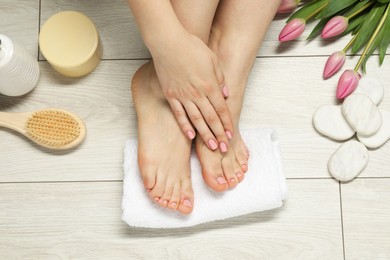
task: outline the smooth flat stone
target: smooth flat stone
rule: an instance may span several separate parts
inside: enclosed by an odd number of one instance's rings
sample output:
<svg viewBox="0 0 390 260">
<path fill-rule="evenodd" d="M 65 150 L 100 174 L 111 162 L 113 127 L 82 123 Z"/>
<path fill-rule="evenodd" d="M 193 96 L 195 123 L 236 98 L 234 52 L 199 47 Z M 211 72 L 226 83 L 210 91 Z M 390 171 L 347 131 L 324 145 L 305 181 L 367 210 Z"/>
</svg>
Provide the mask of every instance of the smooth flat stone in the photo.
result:
<svg viewBox="0 0 390 260">
<path fill-rule="evenodd" d="M 369 157 L 367 148 L 361 143 L 355 140 L 351 140 L 341 145 L 331 157 L 328 163 L 328 168 L 331 175 L 336 179 L 340 181 L 349 181 L 353 179 L 359 175 L 363 171 L 366 166 L 368 162 Z"/>
<path fill-rule="evenodd" d="M 382 119 L 381 114 L 379 110 L 375 104 L 370 98 L 362 94 L 356 93 L 347 97 L 344 101 L 342 107 L 342 111 L 345 118 L 353 129 L 360 135 L 368 136 L 372 135 L 378 131 L 382 123 Z"/>
<path fill-rule="evenodd" d="M 360 142 L 364 144 L 366 147 L 374 149 L 378 148 L 387 142 L 390 138 L 390 111 L 381 110 L 380 111 L 382 115 L 382 124 L 380 128 L 374 135 L 370 136 L 365 136 L 358 134 L 357 136 Z"/>
<path fill-rule="evenodd" d="M 342 111 L 341 106 L 331 105 L 325 105 L 327 106 L 320 107 L 315 113 L 313 117 L 313 124 L 316 130 L 320 133 L 330 138 L 338 141 L 342 141 L 350 139 L 354 135 L 355 131 L 351 127 L 344 117 Z"/>
<path fill-rule="evenodd" d="M 363 94 L 367 96 L 377 105 L 379 105 L 382 100 L 384 96 L 384 87 L 380 81 L 374 78 L 368 77 L 364 77 L 360 79 L 358 86 L 354 92 L 352 93 L 358 93 Z"/>
</svg>

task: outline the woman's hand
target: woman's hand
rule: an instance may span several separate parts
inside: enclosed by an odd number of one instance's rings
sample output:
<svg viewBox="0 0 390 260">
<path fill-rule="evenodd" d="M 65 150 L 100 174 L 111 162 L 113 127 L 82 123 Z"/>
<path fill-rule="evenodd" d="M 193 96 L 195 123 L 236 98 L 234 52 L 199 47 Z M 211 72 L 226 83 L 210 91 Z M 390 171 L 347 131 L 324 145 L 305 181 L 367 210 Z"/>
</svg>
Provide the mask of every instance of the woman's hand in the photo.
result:
<svg viewBox="0 0 390 260">
<path fill-rule="evenodd" d="M 222 152 L 226 152 L 229 141 L 232 137 L 234 129 L 230 113 L 224 97 L 228 97 L 228 88 L 225 86 L 223 73 L 219 67 L 216 55 L 197 37 L 185 31 L 175 37 L 150 49 L 153 57 L 154 64 L 161 87 L 182 130 L 192 140 L 195 136 L 195 131 L 190 122 L 191 122 L 210 149 L 214 150 L 219 147 Z"/>
</svg>

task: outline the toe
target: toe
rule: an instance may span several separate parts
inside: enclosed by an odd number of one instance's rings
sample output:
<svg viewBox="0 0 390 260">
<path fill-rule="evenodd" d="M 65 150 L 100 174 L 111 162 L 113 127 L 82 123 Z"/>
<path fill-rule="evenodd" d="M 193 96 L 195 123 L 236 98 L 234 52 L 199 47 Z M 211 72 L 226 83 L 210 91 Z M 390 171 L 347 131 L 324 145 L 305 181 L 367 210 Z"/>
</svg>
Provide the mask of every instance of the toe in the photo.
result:
<svg viewBox="0 0 390 260">
<path fill-rule="evenodd" d="M 232 188 L 236 187 L 238 183 L 238 179 L 235 173 L 235 171 L 233 165 L 233 161 L 231 158 L 227 157 L 226 157 L 222 160 L 222 164 L 224 175 L 225 177 L 228 182 L 229 187 Z"/>
<path fill-rule="evenodd" d="M 173 209 L 171 210 L 176 210 L 178 208 L 180 200 L 181 192 L 181 187 L 180 182 L 179 182 L 174 185 L 174 186 L 171 197 L 168 204 L 168 208 Z"/>
<path fill-rule="evenodd" d="M 153 167 L 149 167 L 140 167 L 140 170 L 144 185 L 145 189 L 149 192 L 153 189 L 156 183 L 156 174 L 157 170 Z"/>
<path fill-rule="evenodd" d="M 244 174 L 241 168 L 241 167 L 237 161 L 237 159 L 233 164 L 234 171 L 239 183 L 244 179 Z"/>
<path fill-rule="evenodd" d="M 188 214 L 192 212 L 194 203 L 194 197 L 192 188 L 191 179 L 186 179 L 181 182 L 181 194 L 180 203 L 177 209 L 180 212 L 184 214 Z"/>
<path fill-rule="evenodd" d="M 156 182 L 153 188 L 150 192 L 149 195 L 153 201 L 154 201 L 157 203 L 163 195 L 165 190 L 166 182 L 166 175 L 157 173 L 156 176 Z"/>
<path fill-rule="evenodd" d="M 163 207 L 167 207 L 171 198 L 175 184 L 174 182 L 168 181 L 167 182 L 163 194 L 158 202 L 159 205 Z"/>
<path fill-rule="evenodd" d="M 245 174 L 248 170 L 248 165 L 249 153 L 244 143 L 242 143 L 235 153 L 236 159 L 239 165 L 240 165 L 241 171 L 243 171 Z"/>
</svg>

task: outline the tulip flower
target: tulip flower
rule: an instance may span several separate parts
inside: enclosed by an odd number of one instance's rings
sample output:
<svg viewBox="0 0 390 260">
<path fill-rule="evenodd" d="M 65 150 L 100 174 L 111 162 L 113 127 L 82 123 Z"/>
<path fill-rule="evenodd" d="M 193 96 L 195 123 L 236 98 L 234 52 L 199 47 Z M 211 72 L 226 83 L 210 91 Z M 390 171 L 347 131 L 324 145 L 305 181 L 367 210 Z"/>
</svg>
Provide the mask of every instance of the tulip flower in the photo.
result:
<svg viewBox="0 0 390 260">
<path fill-rule="evenodd" d="M 339 51 L 334 53 L 328 58 L 328 59 L 325 66 L 323 74 L 324 79 L 326 79 L 332 76 L 339 71 L 344 64 L 346 59 L 346 55 L 344 51 Z"/>
<path fill-rule="evenodd" d="M 345 71 L 344 71 L 340 78 L 338 82 L 336 97 L 339 99 L 342 99 L 346 97 L 354 91 L 358 85 L 361 76 L 357 71 L 353 70 L 347 70 Z"/>
<path fill-rule="evenodd" d="M 281 14 L 288 13 L 289 13 L 293 11 L 298 5 L 300 1 L 301 0 L 282 0 L 281 5 L 280 5 L 278 10 L 277 13 L 283 13 Z"/>
<path fill-rule="evenodd" d="M 304 19 L 300 18 L 297 18 L 293 19 L 288 23 L 286 25 L 282 30 L 279 35 L 279 41 L 282 42 L 290 41 L 295 39 L 300 36 L 303 32 L 305 28 L 306 22 Z"/>
<path fill-rule="evenodd" d="M 323 29 L 321 35 L 322 38 L 328 38 L 340 35 L 342 33 L 348 28 L 348 18 L 347 18 L 343 16 L 336 16 L 329 20 L 328 22 Z"/>
</svg>

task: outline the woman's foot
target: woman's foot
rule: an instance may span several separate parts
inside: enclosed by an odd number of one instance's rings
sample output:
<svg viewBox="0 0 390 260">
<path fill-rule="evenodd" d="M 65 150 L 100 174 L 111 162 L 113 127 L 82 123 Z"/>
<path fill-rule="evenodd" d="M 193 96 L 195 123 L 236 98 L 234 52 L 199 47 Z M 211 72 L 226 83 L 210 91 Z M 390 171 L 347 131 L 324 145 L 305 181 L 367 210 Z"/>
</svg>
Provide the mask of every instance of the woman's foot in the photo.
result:
<svg viewBox="0 0 390 260">
<path fill-rule="evenodd" d="M 138 118 L 138 163 L 145 187 L 149 194 L 150 198 L 161 206 L 176 210 L 184 214 L 188 214 L 192 212 L 194 201 L 190 172 L 190 159 L 191 141 L 182 133 L 160 88 L 154 68 L 153 63 L 149 62 L 138 69 L 133 78 L 131 87 L 133 99 Z"/>
</svg>

